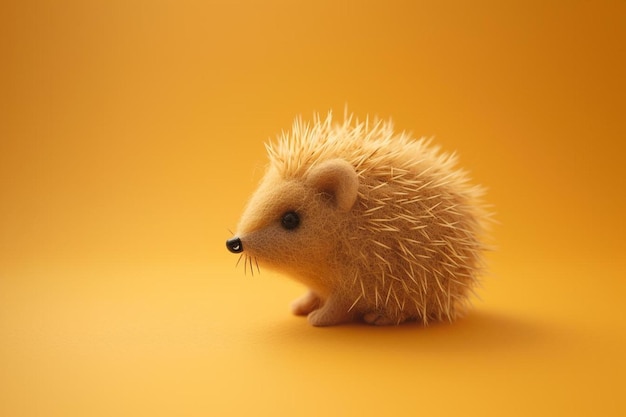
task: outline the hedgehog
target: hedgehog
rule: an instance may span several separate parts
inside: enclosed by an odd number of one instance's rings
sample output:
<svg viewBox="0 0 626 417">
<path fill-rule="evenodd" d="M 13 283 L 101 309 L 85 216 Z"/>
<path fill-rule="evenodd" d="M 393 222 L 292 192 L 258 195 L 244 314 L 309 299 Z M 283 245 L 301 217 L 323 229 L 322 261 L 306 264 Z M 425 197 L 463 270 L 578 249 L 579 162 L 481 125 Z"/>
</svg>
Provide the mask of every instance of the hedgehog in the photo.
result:
<svg viewBox="0 0 626 417">
<path fill-rule="evenodd" d="M 270 161 L 258 187 L 249 200 L 233 237 L 226 241 L 228 251 L 244 255 L 244 269 L 265 267 L 288 275 L 308 287 L 306 294 L 292 303 L 292 313 L 306 317 L 312 326 L 328 326 L 357 321 L 386 326 L 415 320 L 427 325 L 430 321 L 453 321 L 465 312 L 484 269 L 485 235 L 489 214 L 483 201 L 484 189 L 471 183 L 467 172 L 457 167 L 457 154 L 444 153 L 427 138 L 414 139 L 407 132 L 395 133 L 392 121 L 368 118 L 360 120 L 346 113 L 343 122 L 334 122 L 331 111 L 325 119 L 316 113 L 311 123 L 296 117 L 291 129 L 265 145 Z"/>
</svg>

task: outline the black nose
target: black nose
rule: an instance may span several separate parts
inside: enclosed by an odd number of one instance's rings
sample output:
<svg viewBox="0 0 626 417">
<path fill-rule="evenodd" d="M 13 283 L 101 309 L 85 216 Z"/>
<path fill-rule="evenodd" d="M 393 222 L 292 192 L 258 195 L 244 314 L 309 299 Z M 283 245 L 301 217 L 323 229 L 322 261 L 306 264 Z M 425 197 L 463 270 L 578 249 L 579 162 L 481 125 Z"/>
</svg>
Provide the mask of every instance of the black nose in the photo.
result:
<svg viewBox="0 0 626 417">
<path fill-rule="evenodd" d="M 243 251 L 243 247 L 242 243 L 240 239 L 236 237 L 237 238 L 233 238 L 226 241 L 226 245 L 229 251 L 233 253 L 239 253 Z"/>
</svg>

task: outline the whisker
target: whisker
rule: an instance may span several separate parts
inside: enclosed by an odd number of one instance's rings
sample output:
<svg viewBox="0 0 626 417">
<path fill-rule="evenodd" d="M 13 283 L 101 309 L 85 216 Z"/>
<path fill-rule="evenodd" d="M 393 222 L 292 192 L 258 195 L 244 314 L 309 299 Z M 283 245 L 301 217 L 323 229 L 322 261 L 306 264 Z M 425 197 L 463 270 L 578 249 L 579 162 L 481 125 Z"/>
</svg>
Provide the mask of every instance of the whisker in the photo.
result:
<svg viewBox="0 0 626 417">
<path fill-rule="evenodd" d="M 260 275 L 260 269 L 258 264 L 258 260 L 255 256 L 254 259 L 257 269 L 257 270 Z"/>
<path fill-rule="evenodd" d="M 249 257 L 250 269 L 252 277 L 254 277 L 254 271 L 252 263 L 252 257 Z"/>
<path fill-rule="evenodd" d="M 236 263 L 235 268 L 237 268 L 241 260 L 244 255 L 245 254 L 241 253 Z"/>
<path fill-rule="evenodd" d="M 230 228 L 227 228 L 227 229 L 229 232 L 231 236 L 235 234 L 234 233 Z"/>
</svg>

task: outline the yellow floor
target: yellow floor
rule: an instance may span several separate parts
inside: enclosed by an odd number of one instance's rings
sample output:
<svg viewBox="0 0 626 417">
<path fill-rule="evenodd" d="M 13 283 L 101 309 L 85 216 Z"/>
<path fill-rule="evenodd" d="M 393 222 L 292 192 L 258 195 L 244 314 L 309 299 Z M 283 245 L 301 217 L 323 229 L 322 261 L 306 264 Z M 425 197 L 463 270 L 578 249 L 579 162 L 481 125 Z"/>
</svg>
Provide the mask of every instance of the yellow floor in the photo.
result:
<svg viewBox="0 0 626 417">
<path fill-rule="evenodd" d="M 452 325 L 435 325 L 425 328 L 416 325 L 382 328 L 355 325 L 316 329 L 288 313 L 288 303 L 302 288 L 270 273 L 247 278 L 230 267 L 136 267 L 113 270 L 94 268 L 15 272 L 3 277 L 1 318 L 2 416 L 162 415 L 381 415 L 533 415 L 622 415 L 626 409 L 624 377 L 626 370 L 622 294 L 606 294 L 593 275 L 624 277 L 624 265 L 593 265 L 574 261 L 571 265 L 546 264 L 498 270 L 504 276 L 488 283 L 484 299 L 468 317 Z"/>
<path fill-rule="evenodd" d="M 618 1 L 384 1 L 149 1 L 15 1 L 0 5 L 0 385 L 0 417 L 109 416 L 472 416 L 625 416 L 626 408 L 625 234 L 626 63 L 624 59 L 626 3 Z M 263 143 L 288 128 L 296 114 L 308 118 L 314 111 L 342 113 L 346 104 L 361 118 L 368 114 L 394 119 L 398 129 L 433 137 L 445 150 L 456 151 L 476 182 L 485 185 L 498 222 L 492 232 L 497 249 L 489 255 L 489 270 L 470 315 L 456 323 L 375 328 L 357 324 L 320 329 L 289 313 L 289 303 L 306 289 L 271 270 L 248 276 L 224 246 L 267 161 Z"/>
</svg>

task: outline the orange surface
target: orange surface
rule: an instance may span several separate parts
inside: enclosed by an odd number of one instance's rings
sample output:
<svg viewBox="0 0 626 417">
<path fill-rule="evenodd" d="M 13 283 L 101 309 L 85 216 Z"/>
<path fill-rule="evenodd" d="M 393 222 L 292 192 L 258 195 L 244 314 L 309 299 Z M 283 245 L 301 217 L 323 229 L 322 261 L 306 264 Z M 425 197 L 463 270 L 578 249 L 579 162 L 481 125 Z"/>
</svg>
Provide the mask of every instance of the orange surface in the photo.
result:
<svg viewBox="0 0 626 417">
<path fill-rule="evenodd" d="M 172 1 L 4 1 L 0 7 L 0 416 L 225 415 L 585 415 L 622 416 L 626 414 L 626 376 L 624 201 L 626 114 L 626 3 L 619 1 L 408 2 Z M 471 316 L 452 325 L 375 328 L 357 325 L 318 329 L 289 314 L 288 304 L 305 289 L 269 271 L 246 277 L 224 245 L 266 163 L 263 142 L 289 126 L 294 116 L 332 108 L 341 113 L 346 103 L 357 115 L 376 114 L 417 135 L 434 136 L 446 150 L 458 150 L 463 165 L 486 187 L 500 222 L 493 231 L 499 249 L 490 255 L 491 269 Z"/>
</svg>

